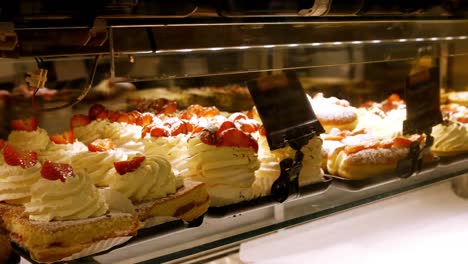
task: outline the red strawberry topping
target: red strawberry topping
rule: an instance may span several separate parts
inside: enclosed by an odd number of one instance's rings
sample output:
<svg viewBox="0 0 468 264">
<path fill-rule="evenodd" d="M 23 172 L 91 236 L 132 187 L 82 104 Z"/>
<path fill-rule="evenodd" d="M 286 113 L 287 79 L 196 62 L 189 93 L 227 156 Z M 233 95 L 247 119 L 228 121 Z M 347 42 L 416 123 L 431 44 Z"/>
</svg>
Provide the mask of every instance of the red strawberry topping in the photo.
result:
<svg viewBox="0 0 468 264">
<path fill-rule="evenodd" d="M 71 129 L 73 129 L 77 127 L 85 126 L 90 123 L 90 118 L 89 120 L 88 116 L 81 114 L 75 114 L 77 115 L 73 115 L 70 121 L 70 125 Z"/>
<path fill-rule="evenodd" d="M 249 119 L 239 119 L 235 121 L 236 127 L 243 131 L 247 133 L 253 133 L 257 131 L 258 131 L 258 124 L 255 120 Z"/>
<path fill-rule="evenodd" d="M 151 114 L 147 113 L 143 114 L 136 119 L 136 124 L 140 126 L 144 126 L 152 123 L 153 122 L 153 118 Z"/>
<path fill-rule="evenodd" d="M 88 151 L 93 152 L 103 152 L 109 150 L 114 149 L 114 145 L 111 139 L 105 138 L 107 139 L 97 139 L 89 144 L 88 145 Z"/>
<path fill-rule="evenodd" d="M 145 159 L 145 157 L 143 156 L 138 156 L 126 161 L 122 161 L 114 162 L 114 166 L 118 174 L 119 173 L 121 175 L 137 170 Z"/>
<path fill-rule="evenodd" d="M 11 125 L 13 130 L 31 131 L 35 131 L 38 127 L 38 120 L 35 118 L 30 118 L 28 119 L 22 119 L 24 120 L 19 119 L 13 120 L 11 121 Z"/>
<path fill-rule="evenodd" d="M 88 116 L 90 120 L 98 119 L 98 115 L 102 112 L 107 112 L 105 107 L 103 105 L 99 104 L 93 104 L 95 105 L 91 106 L 88 112 Z"/>
<path fill-rule="evenodd" d="M 231 128 L 224 131 L 220 134 L 218 144 L 219 146 L 240 147 L 246 148 L 250 147 L 255 150 L 256 153 L 258 150 L 258 143 L 249 135 L 235 128 Z"/>
<path fill-rule="evenodd" d="M 211 145 L 216 145 L 216 138 L 215 134 L 211 132 L 208 130 L 203 130 L 200 134 L 199 136 L 201 141 L 206 144 Z"/>
<path fill-rule="evenodd" d="M 67 177 L 71 177 L 74 176 L 72 166 L 68 164 L 62 163 L 56 163 L 49 161 L 45 161 L 41 169 L 41 176 L 46 179 L 56 181 L 54 180 L 59 180 L 63 182 L 64 182 Z"/>
<path fill-rule="evenodd" d="M 150 133 L 151 137 L 157 138 L 160 137 L 167 137 L 171 134 L 170 133 L 169 129 L 163 126 L 155 126 L 151 128 L 151 132 Z"/>
<path fill-rule="evenodd" d="M 218 137 L 222 134 L 221 133 L 228 129 L 233 128 L 235 128 L 236 127 L 234 123 L 232 121 L 226 120 L 228 121 L 224 121 L 215 133 L 216 137 Z"/>
<path fill-rule="evenodd" d="M 74 139 L 74 135 L 72 130 L 67 131 L 63 132 L 65 133 L 52 135 L 50 136 L 50 140 L 57 144 L 69 144 L 73 143 Z"/>
<path fill-rule="evenodd" d="M 13 146 L 9 144 L 6 144 L 4 151 L 4 159 L 7 164 L 13 166 L 20 166 L 25 169 L 32 167 L 38 162 L 38 156 L 36 152 L 18 149 Z"/>
<path fill-rule="evenodd" d="M 248 116 L 242 113 L 234 113 L 230 115 L 228 119 L 232 121 L 233 122 L 243 119 L 248 119 Z"/>
</svg>

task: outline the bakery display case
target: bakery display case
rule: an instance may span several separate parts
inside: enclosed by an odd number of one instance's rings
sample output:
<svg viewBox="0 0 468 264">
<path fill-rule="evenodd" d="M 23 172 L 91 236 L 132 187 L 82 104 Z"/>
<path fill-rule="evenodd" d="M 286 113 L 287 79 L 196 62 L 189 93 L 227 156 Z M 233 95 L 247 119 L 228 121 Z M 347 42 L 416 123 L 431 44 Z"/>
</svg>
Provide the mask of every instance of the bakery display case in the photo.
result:
<svg viewBox="0 0 468 264">
<path fill-rule="evenodd" d="M 398 1 L 361 1 L 261 1 L 251 4 L 241 1 L 182 1 L 179 7 L 169 1 L 100 1 L 62 7 L 47 0 L 0 4 L 0 99 L 0 132 L 2 147 L 0 195 L 1 228 L 9 234 L 15 251 L 30 262 L 111 263 L 161 263 L 204 262 L 238 251 L 240 244 L 268 234 L 439 182 L 456 179 L 456 193 L 463 193 L 468 148 L 466 75 L 463 67 L 468 59 L 468 8 L 457 1 Z M 41 237 L 37 243 L 31 237 Z"/>
</svg>

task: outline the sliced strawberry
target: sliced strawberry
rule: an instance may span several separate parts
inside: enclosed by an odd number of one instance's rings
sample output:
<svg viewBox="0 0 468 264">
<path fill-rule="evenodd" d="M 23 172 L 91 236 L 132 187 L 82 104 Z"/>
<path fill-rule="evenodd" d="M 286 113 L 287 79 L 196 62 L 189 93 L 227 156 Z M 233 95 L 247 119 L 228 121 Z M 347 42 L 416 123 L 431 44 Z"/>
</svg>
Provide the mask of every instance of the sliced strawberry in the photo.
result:
<svg viewBox="0 0 468 264">
<path fill-rule="evenodd" d="M 191 132 L 193 133 L 191 134 L 196 134 L 202 132 L 205 128 L 206 127 L 198 126 L 194 126 L 192 125 L 193 128 Z"/>
<path fill-rule="evenodd" d="M 162 137 L 168 137 L 170 135 L 170 131 L 167 127 L 161 126 L 155 126 L 151 128 L 151 132 L 150 133 L 151 137 L 155 138 Z"/>
<path fill-rule="evenodd" d="M 114 145 L 111 139 L 105 138 L 107 139 L 97 139 L 89 144 L 88 145 L 88 151 L 93 152 L 103 152 L 109 150 L 114 149 Z"/>
<path fill-rule="evenodd" d="M 193 116 L 195 114 L 188 112 L 190 111 L 184 111 L 180 113 L 179 118 L 185 120 L 190 120 Z"/>
<path fill-rule="evenodd" d="M 120 113 L 113 111 L 108 111 L 107 116 L 107 118 L 110 122 L 114 122 L 118 121 L 121 116 L 121 113 Z"/>
<path fill-rule="evenodd" d="M 90 120 L 94 120 L 99 118 L 96 118 L 103 112 L 107 112 L 107 110 L 103 105 L 99 104 L 93 104 L 95 105 L 91 106 L 88 112 L 88 116 Z"/>
<path fill-rule="evenodd" d="M 177 108 L 177 103 L 175 101 L 171 101 L 169 102 L 163 106 L 161 108 L 158 112 L 160 113 L 167 114 L 172 114 L 176 112 Z"/>
<path fill-rule="evenodd" d="M 231 128 L 226 130 L 219 136 L 218 146 L 240 147 L 243 148 L 247 148 L 252 147 L 256 152 L 258 149 L 258 145 L 255 140 L 248 135 L 241 131 L 235 128 Z"/>
<path fill-rule="evenodd" d="M 103 111 L 98 114 L 97 115 L 95 118 L 97 120 L 108 119 L 108 114 L 109 114 L 107 110 L 105 110 Z M 93 120 L 92 118 L 89 119 Z"/>
<path fill-rule="evenodd" d="M 130 115 L 128 115 L 128 114 L 124 112 L 120 112 L 119 115 L 119 116 L 116 121 L 122 123 L 130 123 Z"/>
<path fill-rule="evenodd" d="M 255 120 L 249 119 L 239 119 L 235 121 L 235 123 L 236 127 L 243 131 L 247 133 L 253 133 L 257 131 L 258 131 L 258 124 Z"/>
<path fill-rule="evenodd" d="M 153 122 L 153 118 L 151 114 L 147 113 L 143 114 L 137 118 L 135 123 L 140 126 L 144 126 L 152 123 Z"/>
<path fill-rule="evenodd" d="M 216 145 L 217 140 L 215 134 L 211 132 L 208 130 L 203 130 L 200 134 L 199 136 L 201 141 L 206 144 L 211 145 Z"/>
<path fill-rule="evenodd" d="M 201 117 L 209 118 L 210 117 L 214 117 L 220 114 L 220 112 L 216 107 L 212 106 L 213 107 L 203 107 L 199 115 Z"/>
<path fill-rule="evenodd" d="M 181 120 L 178 120 L 170 124 L 167 124 L 170 126 L 171 136 L 176 136 L 180 134 L 186 134 L 190 133 L 193 129 L 193 125 L 185 121 Z"/>
<path fill-rule="evenodd" d="M 138 156 L 140 157 L 135 157 L 131 159 L 126 161 L 122 161 L 114 162 L 114 166 L 117 172 L 121 175 L 123 175 L 129 172 L 132 172 L 138 169 L 142 163 L 145 159 L 145 157 L 143 156 Z"/>
<path fill-rule="evenodd" d="M 73 131 L 71 130 L 67 131 L 63 132 L 65 133 L 52 135 L 50 136 L 50 140 L 57 144 L 69 144 L 74 142 L 74 138 Z"/>
<path fill-rule="evenodd" d="M 149 124 L 144 126 L 143 125 L 141 137 L 144 138 L 145 138 L 147 134 L 151 132 L 151 130 L 154 126 L 154 124 Z"/>
<path fill-rule="evenodd" d="M 266 136 L 267 134 L 265 127 L 262 125 L 259 127 L 259 134 L 262 136 Z"/>
<path fill-rule="evenodd" d="M 135 110 L 128 113 L 128 114 L 133 117 L 134 120 L 136 120 L 143 115 L 139 112 L 140 111 Z"/>
<path fill-rule="evenodd" d="M 4 151 L 4 159 L 7 164 L 13 166 L 20 166 L 25 169 L 28 168 L 33 167 L 38 161 L 38 156 L 36 152 L 18 149 L 11 145 L 10 144 L 6 144 Z"/>
<path fill-rule="evenodd" d="M 54 180 L 59 180 L 63 182 L 69 177 L 73 177 L 74 176 L 72 167 L 70 164 L 60 163 L 56 163 L 49 161 L 45 161 L 41 169 L 41 176 L 46 179 L 49 180 L 56 181 Z"/>
<path fill-rule="evenodd" d="M 244 119 L 248 119 L 247 115 L 246 115 L 242 113 L 234 113 L 230 115 L 228 119 L 233 122 L 237 121 L 238 120 Z"/>
<path fill-rule="evenodd" d="M 90 122 L 90 118 L 89 120 L 88 116 L 81 114 L 76 114 L 72 116 L 70 120 L 70 125 L 71 129 L 75 129 L 74 128 L 88 125 Z"/>
<path fill-rule="evenodd" d="M 221 133 L 228 129 L 233 128 L 235 128 L 236 127 L 234 123 L 232 121 L 228 120 L 224 121 L 215 133 L 216 137 L 218 137 L 222 134 Z"/>
<path fill-rule="evenodd" d="M 252 119 L 257 115 L 258 115 L 257 111 L 255 107 L 254 107 L 248 111 L 246 115 L 247 115 L 248 118 Z"/>
<path fill-rule="evenodd" d="M 38 127 L 38 120 L 35 118 L 30 118 L 28 119 L 22 119 L 24 120 L 19 119 L 13 120 L 11 121 L 11 125 L 13 130 L 30 131 L 35 131 Z"/>
</svg>

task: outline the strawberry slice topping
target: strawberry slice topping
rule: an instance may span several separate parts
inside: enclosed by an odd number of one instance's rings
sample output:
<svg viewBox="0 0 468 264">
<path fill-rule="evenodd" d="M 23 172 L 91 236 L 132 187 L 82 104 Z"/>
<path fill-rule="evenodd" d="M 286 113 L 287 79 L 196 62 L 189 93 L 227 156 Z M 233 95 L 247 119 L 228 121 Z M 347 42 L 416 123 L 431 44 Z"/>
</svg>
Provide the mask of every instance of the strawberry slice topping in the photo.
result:
<svg viewBox="0 0 468 264">
<path fill-rule="evenodd" d="M 70 120 L 70 125 L 71 129 L 75 129 L 74 128 L 88 125 L 90 122 L 90 118 L 89 120 L 88 116 L 81 114 L 75 114 L 77 115 L 73 115 Z"/>
<path fill-rule="evenodd" d="M 93 152 L 103 152 L 109 150 L 114 149 L 114 145 L 111 139 L 105 138 L 107 139 L 97 139 L 94 141 L 88 144 L 88 151 Z"/>
<path fill-rule="evenodd" d="M 20 166 L 25 169 L 35 166 L 38 161 L 38 156 L 36 152 L 18 149 L 11 145 L 10 144 L 6 144 L 4 151 L 4 159 L 7 164 L 13 166 Z"/>
<path fill-rule="evenodd" d="M 143 114 L 142 114 L 136 119 L 135 123 L 140 126 L 144 126 L 152 123 L 153 122 L 153 118 L 151 114 L 147 113 Z"/>
<path fill-rule="evenodd" d="M 13 130 L 30 131 L 35 131 L 38 127 L 38 120 L 35 118 L 30 118 L 28 119 L 22 119 L 24 120 L 19 119 L 13 120 L 11 121 L 11 125 Z"/>
<path fill-rule="evenodd" d="M 193 125 L 183 120 L 178 120 L 176 121 L 171 123 L 165 124 L 165 125 L 170 127 L 171 135 L 172 136 L 176 136 L 180 134 L 187 134 L 193 130 Z"/>
<path fill-rule="evenodd" d="M 235 128 L 236 127 L 234 123 L 231 121 L 227 120 L 225 121 L 224 121 L 215 133 L 216 137 L 218 137 L 222 134 L 221 133 L 228 129 L 233 128 Z"/>
<path fill-rule="evenodd" d="M 248 119 L 248 116 L 242 113 L 234 113 L 230 115 L 228 119 L 233 122 L 244 119 Z"/>
<path fill-rule="evenodd" d="M 162 106 L 160 111 L 159 112 L 159 113 L 166 114 L 172 114 L 176 112 L 177 108 L 177 102 L 173 101 L 171 101 Z"/>
<path fill-rule="evenodd" d="M 231 128 L 222 132 L 220 136 L 219 135 L 218 145 L 221 146 L 237 147 L 246 148 L 252 148 L 256 153 L 258 150 L 258 143 L 249 135 L 235 128 Z"/>
<path fill-rule="evenodd" d="M 122 161 L 114 162 L 114 166 L 116 171 L 121 175 L 123 175 L 127 173 L 132 172 L 138 169 L 141 165 L 145 158 L 144 156 L 138 156 L 126 161 Z"/>
<path fill-rule="evenodd" d="M 211 132 L 208 130 L 203 130 L 200 134 L 199 136 L 201 141 L 206 144 L 211 145 L 216 145 L 216 138 L 215 134 Z"/>
<path fill-rule="evenodd" d="M 72 130 L 70 130 L 68 131 L 63 132 L 65 133 L 52 135 L 50 137 L 50 140 L 57 144 L 70 144 L 74 142 L 74 135 Z"/>
<path fill-rule="evenodd" d="M 49 180 L 56 181 L 54 180 L 59 180 L 63 182 L 65 181 L 67 177 L 72 177 L 74 176 L 72 166 L 68 164 L 62 163 L 56 163 L 49 161 L 45 161 L 41 169 L 41 176 L 46 179 Z"/>
<path fill-rule="evenodd" d="M 90 120 L 92 120 L 97 119 L 98 115 L 102 112 L 106 112 L 107 111 L 105 107 L 103 105 L 99 104 L 93 104 L 95 105 L 91 106 L 88 112 L 88 116 Z"/>
<path fill-rule="evenodd" d="M 160 137 L 169 137 L 170 133 L 169 129 L 163 126 L 155 126 L 151 128 L 151 132 L 150 133 L 151 137 L 157 138 Z"/>
<path fill-rule="evenodd" d="M 243 131 L 247 133 L 253 133 L 257 131 L 258 131 L 258 124 L 255 120 L 247 119 L 239 119 L 235 121 L 235 123 L 236 127 Z"/>
</svg>

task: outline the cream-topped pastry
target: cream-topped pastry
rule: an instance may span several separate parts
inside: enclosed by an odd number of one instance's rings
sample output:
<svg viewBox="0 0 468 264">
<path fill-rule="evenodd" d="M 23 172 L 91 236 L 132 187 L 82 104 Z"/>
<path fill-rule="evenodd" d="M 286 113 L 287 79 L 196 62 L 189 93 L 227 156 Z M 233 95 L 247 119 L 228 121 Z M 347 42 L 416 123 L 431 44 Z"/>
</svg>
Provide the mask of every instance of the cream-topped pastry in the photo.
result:
<svg viewBox="0 0 468 264">
<path fill-rule="evenodd" d="M 37 152 L 44 150 L 48 145 L 50 141 L 47 131 L 41 128 L 37 128 L 36 130 L 30 131 L 14 130 L 9 134 L 8 138 L 8 142 L 13 145 L 19 148 L 24 149 L 28 149 Z"/>
<path fill-rule="evenodd" d="M 43 161 L 47 160 L 55 162 L 64 163 L 71 163 L 73 157 L 79 153 L 84 152 L 89 150 L 83 143 L 79 141 L 74 142 L 69 144 L 57 144 L 53 142 L 50 142 L 46 149 L 39 154 L 39 160 L 43 162 Z"/>
<path fill-rule="evenodd" d="M 151 137 L 142 139 L 144 146 L 144 152 L 146 156 L 159 156 L 164 158 L 168 160 L 175 170 L 176 169 L 178 171 L 187 157 L 187 142 L 190 136 L 187 134 L 181 134 L 171 137 Z"/>
<path fill-rule="evenodd" d="M 464 152 L 468 151 L 468 133 L 467 128 L 465 125 L 458 122 L 449 121 L 445 121 L 445 122 L 434 127 L 433 126 L 432 135 L 434 138 L 434 142 L 431 148 L 433 152 L 439 155 L 453 155 Z"/>
<path fill-rule="evenodd" d="M 75 127 L 73 130 L 75 138 L 84 143 L 84 144 L 88 144 L 100 138 L 104 138 L 104 134 L 107 128 L 111 123 L 110 121 L 106 120 L 95 120 L 84 126 Z"/>
<path fill-rule="evenodd" d="M 23 199 L 28 200 L 31 195 L 30 189 L 32 184 L 33 184 L 40 179 L 40 170 L 41 166 L 39 162 L 37 164 L 29 168 L 22 168 L 19 166 L 11 166 L 7 164 L 3 164 L 0 168 L 0 201 L 17 200 Z"/>
<path fill-rule="evenodd" d="M 74 220 L 85 219 L 104 215 L 107 211 L 108 207 L 104 199 L 97 190 L 88 176 L 74 174 L 71 165 L 46 161 L 41 169 L 42 178 L 32 185 L 31 190 L 31 201 L 25 204 L 25 212 L 29 214 L 29 219 L 39 221 L 68 220 Z"/>
<path fill-rule="evenodd" d="M 349 102 L 345 100 L 339 99 L 335 97 L 324 97 L 322 93 L 318 93 L 312 98 L 309 97 L 309 101 L 313 109 L 315 114 L 320 122 L 324 128 L 327 133 L 333 128 L 338 128 L 342 130 L 353 130 L 358 122 L 358 117 L 356 112 L 356 108 L 350 106 Z"/>
<path fill-rule="evenodd" d="M 112 189 L 124 194 L 126 197 L 135 202 L 140 202 L 163 198 L 170 194 L 174 194 L 179 187 L 183 186 L 182 178 L 175 176 L 169 162 L 163 158 L 159 157 L 151 157 L 137 156 L 125 161 L 115 162 L 114 167 L 105 178 L 105 184 L 109 186 Z"/>
<path fill-rule="evenodd" d="M 241 131 L 232 128 L 228 132 L 220 133 L 224 136 L 224 140 L 214 139 L 215 135 L 208 131 L 205 131 L 199 135 L 191 138 L 188 142 L 188 157 L 181 171 L 181 175 L 190 179 L 203 182 L 207 185 L 208 191 L 212 200 L 212 206 L 221 206 L 251 199 L 253 198 L 252 185 L 255 180 L 255 172 L 260 166 L 256 153 L 257 147 L 248 147 L 249 140 L 255 141 Z M 230 132 L 234 133 L 231 136 Z M 244 143 L 238 144 L 242 141 Z"/>
<path fill-rule="evenodd" d="M 271 188 L 274 182 L 280 175 L 280 162 L 285 159 L 290 158 L 294 159 L 296 151 L 289 146 L 284 148 L 271 151 L 270 150 L 265 136 L 260 136 L 258 141 L 259 143 L 259 154 L 260 168 L 255 172 L 256 178 L 254 185 L 256 196 L 263 196 L 271 194 Z M 310 140 L 308 144 L 301 149 L 304 155 L 304 158 L 302 162 L 303 166 L 299 176 L 299 185 L 303 186 L 323 181 L 323 177 L 324 173 L 321 167 L 322 161 L 322 141 L 319 137 L 315 137 Z"/>
<path fill-rule="evenodd" d="M 41 166 L 37 158 L 37 153 L 29 150 L 22 150 L 8 143 L 4 148 L 3 155 L 4 162 L 0 166 L 0 201 L 4 201 L 12 203 L 23 203 L 29 200 L 31 195 L 30 188 L 31 190 L 31 185 L 40 179 L 40 170 Z"/>
<path fill-rule="evenodd" d="M 87 175 L 91 178 L 95 185 L 100 186 L 107 186 L 105 179 L 114 167 L 113 163 L 117 161 L 127 160 L 129 156 L 135 152 L 130 152 L 123 149 L 116 149 L 105 147 L 101 149 L 91 149 L 91 151 L 86 151 L 78 153 L 71 158 L 71 163 L 76 173 L 80 174 Z M 94 145 L 91 142 L 88 148 Z M 98 142 L 102 140 L 97 140 L 93 142 Z"/>
</svg>

